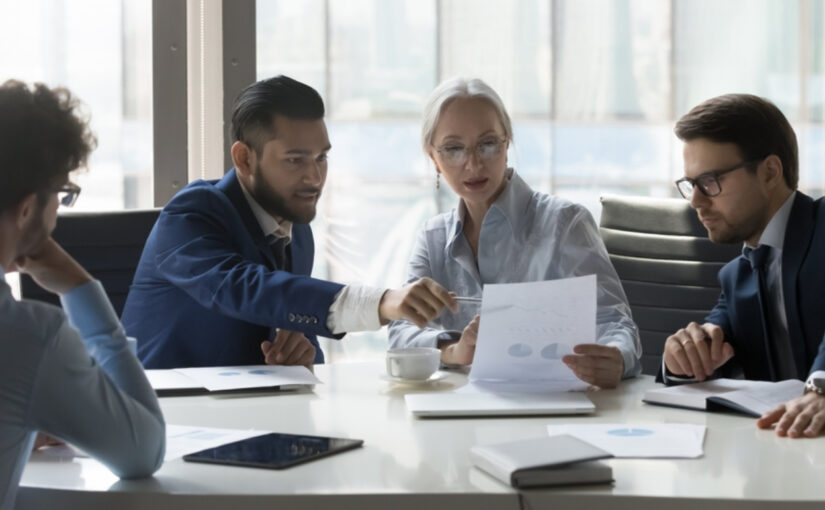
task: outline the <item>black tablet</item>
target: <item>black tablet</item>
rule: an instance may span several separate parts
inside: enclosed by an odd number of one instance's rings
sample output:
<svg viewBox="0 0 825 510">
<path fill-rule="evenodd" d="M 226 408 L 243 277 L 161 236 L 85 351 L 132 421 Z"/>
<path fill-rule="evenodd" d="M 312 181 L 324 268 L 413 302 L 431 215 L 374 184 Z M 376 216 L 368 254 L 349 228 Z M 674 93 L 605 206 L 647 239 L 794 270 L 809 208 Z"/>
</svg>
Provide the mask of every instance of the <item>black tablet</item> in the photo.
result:
<svg viewBox="0 0 825 510">
<path fill-rule="evenodd" d="M 255 437 L 196 452 L 183 457 L 184 461 L 212 463 L 274 469 L 282 469 L 359 447 L 363 444 L 363 440 L 277 433 L 271 433 Z"/>
</svg>

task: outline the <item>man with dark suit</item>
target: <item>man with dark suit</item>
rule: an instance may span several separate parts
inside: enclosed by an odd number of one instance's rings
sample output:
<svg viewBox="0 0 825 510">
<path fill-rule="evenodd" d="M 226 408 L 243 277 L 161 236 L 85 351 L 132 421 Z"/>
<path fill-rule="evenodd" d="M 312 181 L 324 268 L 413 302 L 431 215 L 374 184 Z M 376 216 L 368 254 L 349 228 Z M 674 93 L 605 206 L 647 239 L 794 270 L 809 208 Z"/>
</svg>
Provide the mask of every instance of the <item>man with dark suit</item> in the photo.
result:
<svg viewBox="0 0 825 510">
<path fill-rule="evenodd" d="M 426 278 L 400 289 L 380 289 L 358 285 L 343 285 L 310 277 L 315 248 L 310 227 L 327 174 L 327 154 L 331 147 L 323 119 L 325 109 L 321 98 L 313 88 L 282 75 L 250 85 L 238 96 L 233 109 L 231 155 L 235 166 L 219 181 L 195 181 L 178 193 L 163 210 L 146 243 L 122 316 L 127 333 L 138 338 L 138 355 L 147 368 L 257 364 L 261 363 L 300 364 L 322 363 L 324 358 L 315 335 L 341 338 L 346 331 L 377 329 L 390 320 L 405 317 L 422 326 L 441 313 L 445 306 L 456 309 L 454 297 L 432 280 Z"/>
<path fill-rule="evenodd" d="M 825 205 L 822 198 L 815 200 L 796 190 L 798 178 L 798 152 L 795 134 L 786 118 L 773 103 L 752 95 L 732 94 L 711 99 L 695 107 L 677 122 L 674 133 L 684 142 L 684 177 L 676 183 L 684 197 L 690 201 L 714 243 L 744 243 L 743 254 L 726 265 L 718 274 L 722 290 L 719 301 L 703 324 L 691 323 L 665 340 L 663 376 L 666 382 L 701 380 L 722 375 L 759 380 L 807 379 L 805 394 L 762 416 L 756 424 L 763 429 L 775 426 L 777 435 L 795 437 L 819 435 L 825 425 L 825 276 Z"/>
</svg>

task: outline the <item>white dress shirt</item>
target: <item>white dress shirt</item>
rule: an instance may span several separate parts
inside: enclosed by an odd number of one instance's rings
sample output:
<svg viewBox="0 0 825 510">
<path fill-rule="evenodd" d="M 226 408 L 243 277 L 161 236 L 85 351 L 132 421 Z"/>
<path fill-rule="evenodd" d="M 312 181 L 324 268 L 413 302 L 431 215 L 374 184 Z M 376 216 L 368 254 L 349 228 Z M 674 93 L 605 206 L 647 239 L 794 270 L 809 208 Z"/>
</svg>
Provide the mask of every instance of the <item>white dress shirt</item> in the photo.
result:
<svg viewBox="0 0 825 510">
<path fill-rule="evenodd" d="M 327 328 L 335 334 L 339 334 L 353 331 L 378 330 L 381 326 L 378 310 L 381 298 L 387 289 L 355 284 L 350 284 L 341 289 L 335 297 L 329 309 L 327 319 Z M 287 239 L 287 245 L 291 242 L 292 222 L 275 218 L 264 210 L 262 206 L 254 199 L 244 185 L 242 180 L 238 179 L 245 197 L 265 236 L 272 236 Z"/>
</svg>

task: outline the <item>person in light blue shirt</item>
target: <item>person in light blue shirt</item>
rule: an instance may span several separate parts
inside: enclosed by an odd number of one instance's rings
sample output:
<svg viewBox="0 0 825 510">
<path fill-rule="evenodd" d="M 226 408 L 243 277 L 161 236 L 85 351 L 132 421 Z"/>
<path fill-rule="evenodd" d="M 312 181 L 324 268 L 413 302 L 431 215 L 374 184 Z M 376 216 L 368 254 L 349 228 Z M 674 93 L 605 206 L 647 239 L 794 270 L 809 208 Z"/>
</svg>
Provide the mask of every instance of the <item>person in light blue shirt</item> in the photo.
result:
<svg viewBox="0 0 825 510">
<path fill-rule="evenodd" d="M 128 347 L 124 331 L 100 284 L 51 239 L 59 204 L 71 206 L 81 189 L 67 180 L 70 172 L 83 165 L 96 140 L 76 111 L 77 102 L 66 89 L 50 89 L 41 83 L 31 87 L 15 80 L 0 85 L 0 510 L 12 510 L 18 484 L 38 432 L 72 443 L 103 463 L 118 476 L 128 478 L 149 476 L 161 466 L 165 450 L 165 425 L 158 401 L 137 360 Z M 60 295 L 63 309 L 40 302 L 15 300 L 5 279 L 6 272 L 26 272 L 41 286 Z"/>
<path fill-rule="evenodd" d="M 430 219 L 419 233 L 409 264 L 409 282 L 428 277 L 462 296 L 480 297 L 485 284 L 550 280 L 592 274 L 597 274 L 597 343 L 577 345 L 563 360 L 581 380 L 600 387 L 615 387 L 622 378 L 637 375 L 640 371 L 641 345 L 625 294 L 604 246 L 593 218 L 583 206 L 535 191 L 507 164 L 507 149 L 513 138 L 510 119 L 498 95 L 481 80 L 456 78 L 442 83 L 432 94 L 425 109 L 422 136 L 423 149 L 435 164 L 438 186 L 442 178 L 460 198 L 457 209 Z M 446 311 L 423 330 L 404 320 L 393 321 L 388 329 L 391 347 L 439 346 L 443 363 L 465 365 L 472 362 L 480 320 L 477 307 L 463 306 L 454 314 Z"/>
</svg>

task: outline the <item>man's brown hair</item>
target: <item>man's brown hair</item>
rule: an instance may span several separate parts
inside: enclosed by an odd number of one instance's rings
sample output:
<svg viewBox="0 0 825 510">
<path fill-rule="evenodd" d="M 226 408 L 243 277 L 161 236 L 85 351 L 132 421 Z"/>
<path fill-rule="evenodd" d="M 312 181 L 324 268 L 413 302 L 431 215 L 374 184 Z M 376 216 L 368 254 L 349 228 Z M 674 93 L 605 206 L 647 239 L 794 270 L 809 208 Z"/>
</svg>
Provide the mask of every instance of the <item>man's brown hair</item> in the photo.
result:
<svg viewBox="0 0 825 510">
<path fill-rule="evenodd" d="M 798 149 L 796 136 L 788 120 L 774 104 L 766 99 L 751 94 L 727 94 L 707 100 L 693 108 L 677 122 L 674 131 L 677 137 L 683 141 L 705 138 L 718 143 L 732 143 L 738 146 L 743 157 L 747 161 L 761 160 L 770 155 L 776 155 L 782 162 L 784 179 L 790 189 L 795 190 L 798 185 Z"/>
</svg>

